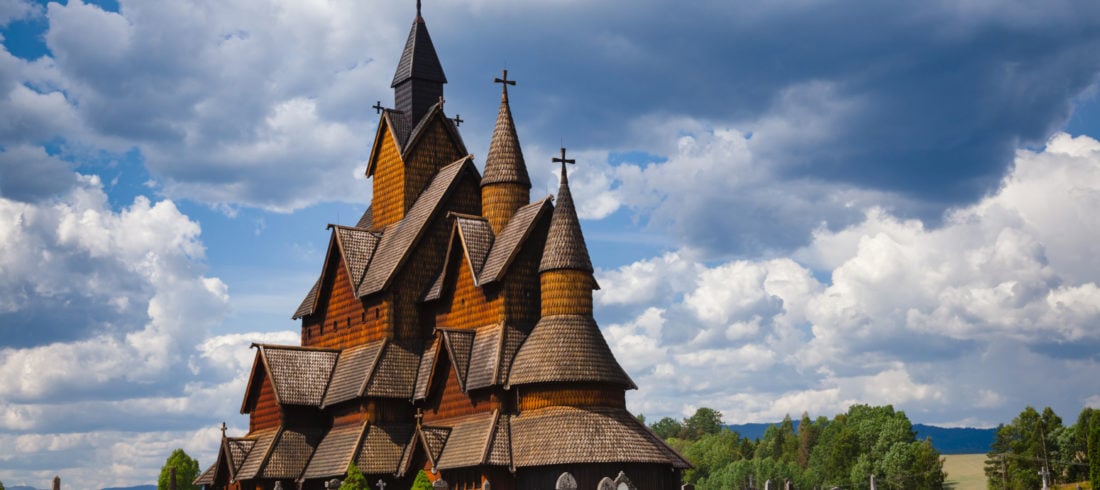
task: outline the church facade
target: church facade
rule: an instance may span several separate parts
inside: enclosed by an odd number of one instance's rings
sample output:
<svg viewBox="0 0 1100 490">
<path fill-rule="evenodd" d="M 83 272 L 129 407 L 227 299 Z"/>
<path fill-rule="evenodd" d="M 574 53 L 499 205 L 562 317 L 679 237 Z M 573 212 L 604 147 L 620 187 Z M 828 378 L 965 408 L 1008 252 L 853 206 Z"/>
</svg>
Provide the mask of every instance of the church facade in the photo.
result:
<svg viewBox="0 0 1100 490">
<path fill-rule="evenodd" d="M 217 459 L 195 482 L 209 489 L 325 488 L 326 482 L 343 478 L 351 462 L 366 474 L 372 488 L 408 489 L 420 469 L 432 480 L 453 489 L 510 489 L 599 488 L 612 482 L 643 489 L 677 489 L 687 462 L 625 409 L 625 391 L 637 387 L 616 360 L 593 317 L 593 292 L 598 287 L 569 188 L 565 150 L 553 161 L 562 165 L 557 197 L 530 198 L 531 185 L 509 105 L 507 71 L 501 79 L 502 99 L 483 174 L 468 153 L 454 121 L 444 114 L 443 85 L 447 82 L 419 7 L 393 80 L 394 108 L 375 107 L 381 113 L 366 172 L 373 185 L 372 202 L 355 226 L 329 225 L 330 241 L 318 279 L 292 317 L 301 320 L 301 345 L 255 345 L 256 355 L 240 411 L 250 417 L 247 435 L 223 435 Z"/>
</svg>

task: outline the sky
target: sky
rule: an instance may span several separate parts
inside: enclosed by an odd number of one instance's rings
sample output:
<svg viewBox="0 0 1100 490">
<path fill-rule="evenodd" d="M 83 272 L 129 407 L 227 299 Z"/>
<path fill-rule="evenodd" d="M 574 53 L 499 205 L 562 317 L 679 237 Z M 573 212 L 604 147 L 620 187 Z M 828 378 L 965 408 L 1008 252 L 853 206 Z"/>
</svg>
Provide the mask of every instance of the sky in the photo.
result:
<svg viewBox="0 0 1100 490">
<path fill-rule="evenodd" d="M 569 177 L 599 281 L 595 315 L 619 361 L 641 388 L 627 396 L 628 408 L 649 418 L 683 417 L 704 406 L 719 409 L 727 423 L 776 422 L 786 414 L 835 415 L 854 403 L 892 404 L 918 423 L 986 427 L 1009 421 L 1026 406 L 1050 406 L 1068 422 L 1085 406 L 1100 407 L 1100 219 L 1100 4 L 1091 0 L 771 1 L 426 0 L 423 13 L 447 77 L 446 111 L 465 120 L 460 130 L 479 167 L 484 161 L 501 94 L 492 79 L 508 68 L 511 104 L 533 184 L 532 198 L 555 193 L 558 176 L 550 160 L 563 145 L 578 162 Z M 248 429 L 239 409 L 256 342 L 297 344 L 296 323 L 288 319 L 319 273 L 332 223 L 354 224 L 372 197 L 363 171 L 378 118 L 372 104 L 392 105 L 391 80 L 415 10 L 412 0 L 143 0 L 43 2 L 0 0 L 0 451 L 0 482 L 46 488 L 56 473 L 74 490 L 152 483 L 172 448 L 182 447 L 205 467 L 213 461 L 222 421 L 238 436 Z"/>
</svg>

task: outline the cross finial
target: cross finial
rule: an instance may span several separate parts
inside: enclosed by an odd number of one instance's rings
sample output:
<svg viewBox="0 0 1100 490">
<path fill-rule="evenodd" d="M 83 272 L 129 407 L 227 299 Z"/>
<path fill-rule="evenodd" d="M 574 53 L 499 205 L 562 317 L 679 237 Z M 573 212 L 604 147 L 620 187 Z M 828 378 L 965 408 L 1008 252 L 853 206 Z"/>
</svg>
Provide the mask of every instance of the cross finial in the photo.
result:
<svg viewBox="0 0 1100 490">
<path fill-rule="evenodd" d="M 377 101 L 375 105 L 371 107 L 376 110 L 376 114 L 380 114 L 384 109 L 385 108 L 381 105 L 380 101 Z"/>
<path fill-rule="evenodd" d="M 508 85 L 516 85 L 516 80 L 508 80 L 508 70 L 504 68 L 503 73 L 501 78 L 494 78 L 494 83 L 501 83 L 503 91 L 503 96 L 506 100 L 507 96 L 507 89 Z"/>
<path fill-rule="evenodd" d="M 561 158 L 556 157 L 552 158 L 552 162 L 558 162 L 562 163 L 563 173 L 565 168 L 565 164 L 574 164 L 576 163 L 575 159 L 566 159 L 566 148 L 562 147 L 560 151 L 561 151 Z"/>
<path fill-rule="evenodd" d="M 227 427 L 225 422 L 223 421 L 220 428 L 223 437 L 224 437 L 227 430 Z"/>
<path fill-rule="evenodd" d="M 415 415 L 417 428 L 419 428 L 421 425 L 422 420 L 423 416 L 423 409 L 418 407 Z"/>
<path fill-rule="evenodd" d="M 441 95 L 440 94 L 438 101 L 438 103 L 440 107 L 440 109 L 443 109 L 445 101 L 444 97 Z"/>
<path fill-rule="evenodd" d="M 380 490 L 384 490 L 387 485 L 382 479 L 379 479 L 376 485 Z"/>
<path fill-rule="evenodd" d="M 460 116 L 459 114 L 456 114 L 456 116 L 453 120 L 455 124 L 456 128 L 457 127 L 461 125 L 461 123 L 465 122 Z"/>
<path fill-rule="evenodd" d="M 417 16 L 420 17 L 421 15 L 421 0 L 417 0 L 416 6 L 417 12 Z"/>
</svg>

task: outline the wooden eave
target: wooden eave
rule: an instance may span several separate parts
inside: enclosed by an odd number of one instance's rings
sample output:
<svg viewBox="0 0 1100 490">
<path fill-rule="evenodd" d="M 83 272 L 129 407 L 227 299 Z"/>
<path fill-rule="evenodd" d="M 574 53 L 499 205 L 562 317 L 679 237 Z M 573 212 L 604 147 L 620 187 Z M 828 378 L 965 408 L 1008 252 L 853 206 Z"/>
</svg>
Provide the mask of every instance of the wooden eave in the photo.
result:
<svg viewBox="0 0 1100 490">
<path fill-rule="evenodd" d="M 256 407 L 249 407 L 249 401 L 255 389 L 259 389 L 262 384 L 262 378 L 257 384 L 257 367 L 263 367 L 266 371 L 266 364 L 262 359 L 262 350 L 258 350 L 254 359 L 253 367 L 250 372 L 249 380 L 246 387 L 245 394 L 240 411 L 241 414 L 251 413 L 251 409 Z M 257 344 L 252 344 L 252 347 L 257 347 Z M 274 393 L 274 383 L 272 383 L 273 391 Z M 276 397 L 277 400 L 277 392 Z"/>
</svg>

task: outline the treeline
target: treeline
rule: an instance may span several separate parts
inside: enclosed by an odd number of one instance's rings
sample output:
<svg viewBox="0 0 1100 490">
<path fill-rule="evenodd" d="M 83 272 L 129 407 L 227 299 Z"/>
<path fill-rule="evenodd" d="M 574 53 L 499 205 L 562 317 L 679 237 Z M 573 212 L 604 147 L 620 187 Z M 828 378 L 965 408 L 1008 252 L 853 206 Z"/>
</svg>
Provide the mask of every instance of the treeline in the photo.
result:
<svg viewBox="0 0 1100 490">
<path fill-rule="evenodd" d="M 789 415 L 778 425 L 770 426 L 759 441 L 745 438 L 723 426 L 720 411 L 702 407 L 692 416 L 681 421 L 666 417 L 650 425 L 652 430 L 684 455 L 695 467 L 685 472 L 684 480 L 700 490 L 763 489 L 770 479 L 773 489 L 781 489 L 788 479 L 794 489 L 834 488 L 870 489 L 873 474 L 878 489 L 942 489 L 945 476 L 940 455 L 929 440 L 918 441 L 907 415 L 888 406 L 853 405 L 846 413 L 836 415 L 832 420 L 822 417 L 812 420 L 804 413 L 796 430 Z"/>
<path fill-rule="evenodd" d="M 1044 474 L 1049 484 L 1091 482 L 1091 488 L 1100 490 L 1100 410 L 1089 408 L 1082 410 L 1074 424 L 1066 426 L 1058 415 L 1049 406 L 1040 412 L 1028 405 L 1010 424 L 998 426 L 995 438 L 985 464 L 988 488 L 1008 490 L 1042 488 Z"/>
</svg>

